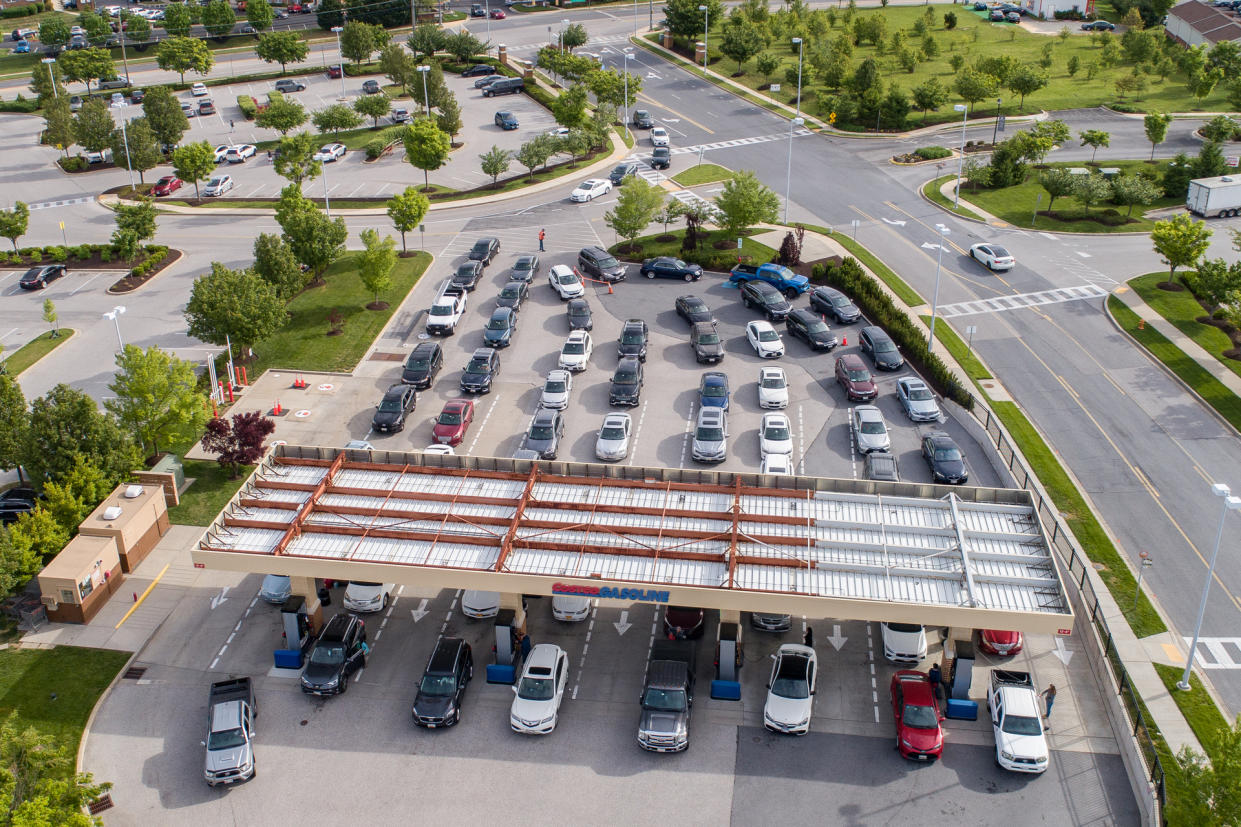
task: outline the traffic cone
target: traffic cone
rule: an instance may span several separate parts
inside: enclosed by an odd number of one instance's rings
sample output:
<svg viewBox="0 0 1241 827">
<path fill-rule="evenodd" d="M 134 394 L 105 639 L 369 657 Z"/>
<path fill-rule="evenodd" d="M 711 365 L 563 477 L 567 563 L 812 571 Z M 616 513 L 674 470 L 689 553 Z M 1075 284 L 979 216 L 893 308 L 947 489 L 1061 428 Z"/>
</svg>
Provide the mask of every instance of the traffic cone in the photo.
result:
<svg viewBox="0 0 1241 827">
<path fill-rule="evenodd" d="M 1145 330 L 1145 321 L 1143 318 L 1139 318 L 1138 323 L 1138 330 Z"/>
<path fill-rule="evenodd" d="M 277 399 L 273 409 L 273 415 L 278 416 L 282 415 L 282 409 L 281 405 Z"/>
<path fill-rule="evenodd" d="M 610 295 L 614 294 L 614 292 L 613 287 L 611 283 L 608 283 L 608 294 Z"/>
<path fill-rule="evenodd" d="M 848 345 L 847 336 L 843 336 L 845 337 L 842 337 L 842 343 L 841 341 L 842 346 L 846 346 Z"/>
</svg>

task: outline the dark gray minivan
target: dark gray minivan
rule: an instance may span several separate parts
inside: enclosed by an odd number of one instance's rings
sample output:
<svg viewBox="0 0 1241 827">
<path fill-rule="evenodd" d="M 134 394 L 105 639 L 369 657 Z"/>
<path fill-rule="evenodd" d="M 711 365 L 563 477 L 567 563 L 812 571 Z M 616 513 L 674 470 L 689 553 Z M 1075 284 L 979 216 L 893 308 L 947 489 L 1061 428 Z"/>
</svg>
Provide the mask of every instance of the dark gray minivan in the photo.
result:
<svg viewBox="0 0 1241 827">
<path fill-rule="evenodd" d="M 524 79 L 520 78 L 506 78 L 496 81 L 483 88 L 482 92 L 485 97 L 489 97 L 497 95 L 521 93 L 524 89 Z"/>
</svg>

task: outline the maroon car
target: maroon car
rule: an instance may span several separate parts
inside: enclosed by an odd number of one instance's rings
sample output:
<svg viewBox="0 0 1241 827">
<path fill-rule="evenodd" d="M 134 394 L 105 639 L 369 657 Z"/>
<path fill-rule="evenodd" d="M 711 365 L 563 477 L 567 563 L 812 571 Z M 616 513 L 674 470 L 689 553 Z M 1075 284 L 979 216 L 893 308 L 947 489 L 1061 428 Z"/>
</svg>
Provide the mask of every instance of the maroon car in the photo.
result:
<svg viewBox="0 0 1241 827">
<path fill-rule="evenodd" d="M 1023 640 L 1022 633 L 1017 631 L 989 630 L 982 630 L 980 633 L 979 648 L 986 653 L 999 656 L 1011 656 L 1020 652 L 1023 647 Z"/>
<path fill-rule="evenodd" d="M 336 65 L 332 65 L 327 68 L 327 76 L 334 79 L 342 77 L 342 69 L 341 65 L 337 64 Z"/>
<path fill-rule="evenodd" d="M 694 639 L 703 637 L 705 612 L 699 608 L 668 606 L 665 611 L 664 620 L 664 629 L 666 636 L 670 639 Z"/>
<path fill-rule="evenodd" d="M 837 358 L 835 365 L 835 375 L 837 381 L 845 392 L 848 401 L 868 401 L 877 398 L 877 389 L 871 373 L 862 360 L 857 354 L 847 354 Z"/>
<path fill-rule="evenodd" d="M 160 178 L 151 190 L 151 194 L 155 196 L 164 196 L 169 195 L 178 189 L 183 186 L 183 181 L 175 176 L 165 176 Z"/>
</svg>

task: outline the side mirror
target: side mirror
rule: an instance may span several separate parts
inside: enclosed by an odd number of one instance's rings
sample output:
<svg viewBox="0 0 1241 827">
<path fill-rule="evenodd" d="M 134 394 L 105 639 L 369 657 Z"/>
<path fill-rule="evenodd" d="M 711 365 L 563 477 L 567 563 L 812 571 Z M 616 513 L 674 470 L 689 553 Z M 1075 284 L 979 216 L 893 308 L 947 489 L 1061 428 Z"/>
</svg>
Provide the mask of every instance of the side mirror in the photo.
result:
<svg viewBox="0 0 1241 827">
<path fill-rule="evenodd" d="M 767 683 L 766 686 L 767 689 L 770 689 L 771 687 L 771 683 Z"/>
<path fill-rule="evenodd" d="M 518 690 L 516 686 L 511 687 L 511 688 L 515 695 L 518 691 Z"/>
<path fill-rule="evenodd" d="M 200 745 L 204 747 L 206 747 L 206 741 L 204 740 L 205 741 L 200 741 Z"/>
</svg>

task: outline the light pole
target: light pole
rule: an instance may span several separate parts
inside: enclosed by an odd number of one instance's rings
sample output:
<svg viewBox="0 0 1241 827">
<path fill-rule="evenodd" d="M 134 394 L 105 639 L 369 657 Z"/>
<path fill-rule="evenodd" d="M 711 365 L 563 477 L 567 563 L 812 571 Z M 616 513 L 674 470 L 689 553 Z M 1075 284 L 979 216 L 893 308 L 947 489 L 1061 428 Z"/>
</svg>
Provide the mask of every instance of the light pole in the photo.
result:
<svg viewBox="0 0 1241 827">
<path fill-rule="evenodd" d="M 131 186 L 131 192 L 135 190 L 130 150 L 127 139 L 126 120 L 122 119 L 121 124 L 123 139 L 123 144 L 126 156 L 125 160 L 127 169 L 129 173 L 129 177 Z"/>
<path fill-rule="evenodd" d="M 330 205 L 329 192 L 327 178 L 327 163 L 321 164 L 323 181 L 325 208 L 325 215 L 330 219 Z"/>
<path fill-rule="evenodd" d="M 341 33 L 344 27 L 336 26 L 330 30 L 337 35 L 336 36 L 338 47 L 338 53 L 340 62 L 341 78 L 341 99 L 345 99 L 345 90 L 344 67 L 343 51 L 341 45 Z"/>
<path fill-rule="evenodd" d="M 800 105 L 802 78 L 803 39 L 799 37 L 794 37 L 791 42 L 796 45 L 798 49 L 798 78 L 797 95 L 796 114 L 800 117 Z"/>
<path fill-rule="evenodd" d="M 570 24 L 570 19 L 562 19 L 562 28 L 558 34 L 559 42 L 559 47 L 562 52 L 564 51 L 563 36 L 567 28 Z"/>
<path fill-rule="evenodd" d="M 950 234 L 950 230 L 943 224 L 937 224 L 936 228 L 939 234 L 939 238 L 936 275 L 933 293 L 932 309 L 928 347 L 929 354 L 933 347 L 937 309 L 937 305 L 942 263 L 942 255 L 944 247 L 944 236 Z"/>
<path fill-rule="evenodd" d="M 48 57 L 41 60 L 42 63 L 48 66 L 48 72 L 54 92 L 54 98 L 58 98 L 58 93 L 54 75 L 54 70 L 51 65 L 56 63 L 55 58 Z"/>
<path fill-rule="evenodd" d="M 796 117 L 790 121 L 788 144 L 788 154 L 786 180 L 786 194 L 784 206 L 784 223 L 788 224 L 788 212 L 791 189 L 791 172 L 792 150 L 793 147 L 792 140 L 795 128 L 804 124 L 804 119 L 800 117 Z"/>
<path fill-rule="evenodd" d="M 126 39 L 127 23 L 126 18 L 128 12 L 120 14 L 119 37 L 122 53 L 123 64 L 127 83 L 129 82 L 129 72 L 126 51 Z"/>
<path fill-rule="evenodd" d="M 963 113 L 963 118 L 961 138 L 961 145 L 956 186 L 954 193 L 954 211 L 959 203 L 959 194 L 963 169 L 963 162 L 965 151 L 965 137 L 966 123 L 968 116 L 968 107 L 962 104 L 958 104 L 953 106 L 955 111 Z"/>
<path fill-rule="evenodd" d="M 708 42 L 709 32 L 709 7 L 706 5 L 699 5 L 698 10 L 704 13 L 704 69 L 704 74 L 708 73 L 709 40 Z"/>
<path fill-rule="evenodd" d="M 1241 508 L 1241 499 L 1231 495 L 1230 487 L 1221 483 L 1213 483 L 1211 493 L 1224 499 L 1224 506 L 1222 510 L 1213 552 L 1210 560 L 1208 572 L 1204 586 L 1193 637 L 1184 673 L 1181 679 L 1176 685 L 1179 690 L 1188 691 L 1191 687 L 1189 681 L 1206 607 L 1206 603 L 1214 573 L 1216 562 L 1221 544 L 1225 521 L 1228 511 Z"/>
<path fill-rule="evenodd" d="M 624 81 L 624 109 L 623 116 L 625 127 L 627 137 L 631 137 L 629 126 L 629 122 L 628 107 L 629 107 L 628 94 L 629 60 L 635 57 L 631 51 L 623 51 L 624 59 L 623 63 Z"/>
<path fill-rule="evenodd" d="M 424 101 L 426 108 L 426 117 L 429 117 L 429 96 L 427 84 L 427 74 L 430 69 L 430 65 L 420 65 L 416 67 L 418 72 L 421 74 L 424 88 Z"/>
<path fill-rule="evenodd" d="M 125 306 L 115 306 L 112 311 L 102 314 L 102 317 L 113 321 L 115 326 L 118 342 L 118 352 L 123 351 L 124 346 L 119 325 L 119 316 L 126 312 Z"/>
<path fill-rule="evenodd" d="M 638 0 L 634 0 L 633 19 L 633 35 L 636 36 L 638 28 Z"/>
<path fill-rule="evenodd" d="M 997 98 L 997 110 L 993 132 L 992 144 L 994 147 L 998 134 L 998 127 L 1000 120 L 1000 112 L 1002 104 L 1002 98 Z"/>
</svg>

